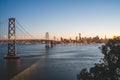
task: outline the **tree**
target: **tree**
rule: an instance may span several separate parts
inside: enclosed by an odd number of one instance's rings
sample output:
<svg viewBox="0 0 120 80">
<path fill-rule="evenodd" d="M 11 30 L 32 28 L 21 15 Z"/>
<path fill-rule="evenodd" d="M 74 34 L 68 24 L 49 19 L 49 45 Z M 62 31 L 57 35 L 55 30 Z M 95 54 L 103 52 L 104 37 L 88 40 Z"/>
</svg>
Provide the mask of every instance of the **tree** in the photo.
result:
<svg viewBox="0 0 120 80">
<path fill-rule="evenodd" d="M 82 69 L 81 71 L 77 76 L 78 80 L 120 80 L 120 36 L 116 37 L 112 38 L 114 39 L 108 40 L 108 42 L 104 45 L 102 45 L 100 49 L 101 49 L 102 53 L 104 56 L 104 58 L 103 58 L 101 63 L 95 64 L 93 68 L 92 66 L 89 71 L 86 69 Z"/>
</svg>

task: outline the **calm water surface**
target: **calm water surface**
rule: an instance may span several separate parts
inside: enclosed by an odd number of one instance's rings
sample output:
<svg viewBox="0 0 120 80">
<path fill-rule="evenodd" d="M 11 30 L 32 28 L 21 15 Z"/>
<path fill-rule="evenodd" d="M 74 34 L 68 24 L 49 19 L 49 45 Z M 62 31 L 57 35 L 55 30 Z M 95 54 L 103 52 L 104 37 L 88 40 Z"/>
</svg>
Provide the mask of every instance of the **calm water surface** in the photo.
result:
<svg viewBox="0 0 120 80">
<path fill-rule="evenodd" d="M 16 60 L 4 60 L 3 57 L 7 52 L 7 46 L 5 45 L 1 45 L 0 48 L 0 80 L 77 80 L 76 74 L 77 75 L 80 71 L 80 70 L 84 68 L 88 68 L 88 69 L 94 65 L 94 63 L 98 63 L 102 56 L 101 51 L 97 48 L 101 46 L 101 44 L 95 44 L 83 45 L 79 44 L 75 45 L 71 44 L 61 44 L 49 49 L 45 49 L 45 45 L 41 44 L 29 44 L 27 45 L 18 45 L 17 48 L 17 52 L 20 54 L 21 58 Z"/>
</svg>

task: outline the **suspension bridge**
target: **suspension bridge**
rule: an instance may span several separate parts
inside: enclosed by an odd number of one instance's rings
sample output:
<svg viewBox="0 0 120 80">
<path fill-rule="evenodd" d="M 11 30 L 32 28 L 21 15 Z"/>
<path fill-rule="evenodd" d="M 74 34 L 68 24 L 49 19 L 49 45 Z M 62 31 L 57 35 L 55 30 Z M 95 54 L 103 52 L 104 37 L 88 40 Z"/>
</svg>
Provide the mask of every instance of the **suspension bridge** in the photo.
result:
<svg viewBox="0 0 120 80">
<path fill-rule="evenodd" d="M 21 57 L 19 56 L 21 55 L 17 54 L 16 48 L 16 44 L 37 44 L 35 43 L 39 44 L 38 43 L 42 44 L 46 44 L 45 47 L 45 48 L 49 48 L 51 44 L 51 48 L 52 47 L 58 42 L 55 40 L 50 40 L 49 38 L 49 34 L 47 31 L 45 37 L 47 38 L 43 39 L 35 39 L 35 37 L 30 34 L 15 18 L 9 18 L 8 20 L 0 22 L 0 45 L 5 44 L 7 44 L 7 51 L 8 49 L 6 56 L 5 54 L 4 59 L 17 59 Z"/>
</svg>

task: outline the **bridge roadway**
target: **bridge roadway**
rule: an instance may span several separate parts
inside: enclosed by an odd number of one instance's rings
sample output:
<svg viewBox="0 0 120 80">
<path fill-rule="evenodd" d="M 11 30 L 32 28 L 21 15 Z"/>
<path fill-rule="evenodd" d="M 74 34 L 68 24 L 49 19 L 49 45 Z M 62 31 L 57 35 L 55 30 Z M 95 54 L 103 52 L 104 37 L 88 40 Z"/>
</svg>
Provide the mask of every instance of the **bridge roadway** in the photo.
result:
<svg viewBox="0 0 120 80">
<path fill-rule="evenodd" d="M 59 41 L 52 40 L 40 39 L 16 39 L 16 44 L 45 44 L 47 42 L 45 41 L 53 42 L 59 44 L 61 42 Z M 0 44 L 4 44 L 8 43 L 8 42 L 7 38 L 6 40 L 0 40 Z"/>
</svg>

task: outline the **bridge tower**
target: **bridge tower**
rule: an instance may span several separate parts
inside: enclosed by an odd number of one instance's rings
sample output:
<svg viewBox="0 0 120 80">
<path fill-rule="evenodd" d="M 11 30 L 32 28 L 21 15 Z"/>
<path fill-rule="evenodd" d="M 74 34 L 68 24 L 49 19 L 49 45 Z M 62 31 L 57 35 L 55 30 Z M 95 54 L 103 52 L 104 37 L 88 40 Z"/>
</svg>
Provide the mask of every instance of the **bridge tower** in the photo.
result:
<svg viewBox="0 0 120 80">
<path fill-rule="evenodd" d="M 50 33 L 46 32 L 46 43 L 45 47 L 47 48 L 51 47 L 48 45 L 50 44 L 49 39 L 49 34 Z"/>
<path fill-rule="evenodd" d="M 21 57 L 16 53 L 16 24 L 15 26 L 16 21 L 15 18 L 9 18 L 8 25 L 8 52 L 4 57 L 4 59 L 16 59 Z"/>
</svg>

